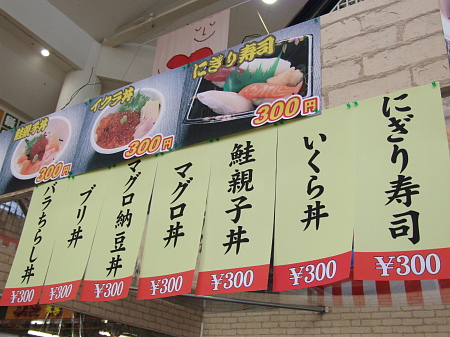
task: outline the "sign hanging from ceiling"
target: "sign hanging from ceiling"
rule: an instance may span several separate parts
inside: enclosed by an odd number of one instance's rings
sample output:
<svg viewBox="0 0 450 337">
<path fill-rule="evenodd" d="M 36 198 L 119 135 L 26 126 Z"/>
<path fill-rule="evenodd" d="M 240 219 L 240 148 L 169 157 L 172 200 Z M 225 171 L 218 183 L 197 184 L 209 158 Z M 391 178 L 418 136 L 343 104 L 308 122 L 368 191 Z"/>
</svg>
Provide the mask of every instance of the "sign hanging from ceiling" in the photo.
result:
<svg viewBox="0 0 450 337">
<path fill-rule="evenodd" d="M 317 18 L 273 33 L 137 82 L 117 90 L 12 129 L 12 139 L 0 136 L 1 148 L 7 149 L 0 174 L 0 195 L 48 181 L 74 176 L 103 167 L 114 165 L 126 160 L 170 151 L 201 142 L 289 119 L 321 114 L 320 22 Z"/>
<path fill-rule="evenodd" d="M 228 35 L 230 16 L 230 8 L 164 35 L 158 38 L 157 43 L 155 58 L 153 66 L 153 75 L 159 74 L 168 70 L 177 68 L 212 55 L 221 51 L 227 48 Z"/>
</svg>

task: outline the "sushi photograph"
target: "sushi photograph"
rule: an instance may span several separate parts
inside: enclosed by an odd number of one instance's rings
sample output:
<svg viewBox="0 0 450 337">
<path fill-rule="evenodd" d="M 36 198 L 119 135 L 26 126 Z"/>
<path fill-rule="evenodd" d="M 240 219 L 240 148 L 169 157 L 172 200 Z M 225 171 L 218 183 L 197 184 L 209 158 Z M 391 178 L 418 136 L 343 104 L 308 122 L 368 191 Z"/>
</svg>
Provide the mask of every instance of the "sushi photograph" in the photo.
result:
<svg viewBox="0 0 450 337">
<path fill-rule="evenodd" d="M 320 34 L 314 22 L 306 22 L 295 26 L 287 28 L 273 34 L 276 39 L 273 53 L 269 55 L 257 56 L 250 60 L 231 66 L 224 63 L 214 72 L 193 80 L 192 76 L 186 80 L 185 91 L 193 94 L 184 98 L 181 124 L 179 128 L 179 138 L 184 146 L 233 133 L 252 129 L 251 120 L 255 115 L 255 110 L 262 104 L 269 103 L 295 95 L 299 95 L 305 98 L 316 96 L 320 97 L 321 91 L 320 62 Z M 230 49 L 237 53 L 244 44 Z M 224 51 L 220 54 L 227 55 L 228 51 Z M 261 37 L 255 40 L 257 42 L 265 37 Z"/>
<path fill-rule="evenodd" d="M 261 58 L 259 57 L 249 62 L 244 62 L 238 66 L 228 68 L 223 66 L 215 73 L 207 75 L 201 79 L 196 95 L 193 99 L 189 113 L 185 118 L 185 123 L 213 123 L 251 116 L 256 107 L 264 103 L 270 103 L 277 99 L 300 93 L 304 98 L 308 93 L 308 84 L 310 64 L 311 36 L 302 36 L 289 40 L 278 42 L 275 48 L 278 57 Z"/>
</svg>

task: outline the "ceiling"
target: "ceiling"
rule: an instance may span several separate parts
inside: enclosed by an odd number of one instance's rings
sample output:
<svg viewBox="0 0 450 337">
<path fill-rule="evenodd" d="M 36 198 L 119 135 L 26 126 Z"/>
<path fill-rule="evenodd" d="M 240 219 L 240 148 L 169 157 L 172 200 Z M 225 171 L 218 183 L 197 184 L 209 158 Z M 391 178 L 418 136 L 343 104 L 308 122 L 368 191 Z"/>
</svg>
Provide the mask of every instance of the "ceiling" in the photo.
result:
<svg viewBox="0 0 450 337">
<path fill-rule="evenodd" d="M 298 20 L 298 14 L 313 2 L 315 7 L 331 1 L 327 0 L 278 0 L 275 4 L 269 5 L 257 0 L 131 0 L 123 1 L 101 0 L 43 0 L 31 3 L 26 0 L 0 0 L 0 57 L 3 63 L 0 69 L 0 105 L 28 121 L 55 112 L 62 86 L 69 71 L 83 69 L 76 60 L 85 57 L 88 52 L 80 41 L 87 37 L 96 41 L 102 49 L 109 48 L 107 52 L 120 54 L 124 49 L 138 46 L 149 55 L 154 54 L 157 38 L 164 34 L 226 9 L 231 8 L 228 47 L 236 45 L 251 38 L 279 30 Z M 124 85 L 150 76 L 151 72 L 147 69 L 132 77 L 97 74 L 102 84 L 102 93 L 108 92 Z M 38 53 L 43 45 L 53 53 L 45 59 Z M 112 63 L 109 67 L 113 69 L 116 65 Z M 165 18 L 155 20 L 161 16 Z M 59 36 L 59 42 L 55 36 Z"/>
</svg>

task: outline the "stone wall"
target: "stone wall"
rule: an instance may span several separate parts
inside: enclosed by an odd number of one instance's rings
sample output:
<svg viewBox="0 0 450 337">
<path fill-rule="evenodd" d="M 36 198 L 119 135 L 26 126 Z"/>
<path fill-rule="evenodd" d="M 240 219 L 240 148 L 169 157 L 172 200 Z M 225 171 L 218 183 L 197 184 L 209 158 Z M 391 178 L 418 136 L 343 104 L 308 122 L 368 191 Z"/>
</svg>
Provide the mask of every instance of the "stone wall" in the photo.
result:
<svg viewBox="0 0 450 337">
<path fill-rule="evenodd" d="M 438 1 L 408 0 L 367 0 L 339 11 L 330 13 L 321 17 L 322 82 L 324 107 L 329 108 L 432 82 L 438 80 L 446 92 L 450 89 L 449 65 L 438 5 Z"/>
<path fill-rule="evenodd" d="M 306 336 L 311 337 L 315 336 L 326 337 L 397 337 L 401 336 L 422 337 L 450 337 L 450 306 L 431 306 L 429 307 L 394 307 L 360 308 L 332 308 L 332 312 L 324 313 L 314 313 L 294 310 L 278 309 L 250 312 L 207 313 L 204 315 L 205 327 L 203 336 L 238 336 L 242 337 L 259 336 Z"/>
</svg>

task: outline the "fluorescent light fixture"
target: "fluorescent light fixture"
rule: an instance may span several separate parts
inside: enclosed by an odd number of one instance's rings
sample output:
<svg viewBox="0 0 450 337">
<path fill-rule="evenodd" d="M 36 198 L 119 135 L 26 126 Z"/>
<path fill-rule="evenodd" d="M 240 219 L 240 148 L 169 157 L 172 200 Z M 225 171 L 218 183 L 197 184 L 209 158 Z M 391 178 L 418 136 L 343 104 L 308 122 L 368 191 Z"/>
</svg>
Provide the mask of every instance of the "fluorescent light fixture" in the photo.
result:
<svg viewBox="0 0 450 337">
<path fill-rule="evenodd" d="M 276 2 L 278 0 L 261 0 L 265 3 L 268 4 L 272 4 Z"/>
<path fill-rule="evenodd" d="M 44 320 L 34 320 L 29 323 L 34 324 L 40 325 L 44 324 Z"/>
<path fill-rule="evenodd" d="M 49 56 L 50 54 L 50 52 L 46 49 L 42 49 L 41 51 L 41 55 L 45 57 Z"/>
<path fill-rule="evenodd" d="M 99 331 L 99 332 L 100 335 L 109 336 L 107 337 L 111 336 L 109 332 L 105 331 Z"/>
<path fill-rule="evenodd" d="M 40 331 L 30 330 L 29 329 L 28 334 L 41 337 L 60 337 L 57 335 L 53 335 L 49 333 L 42 332 Z"/>
</svg>

